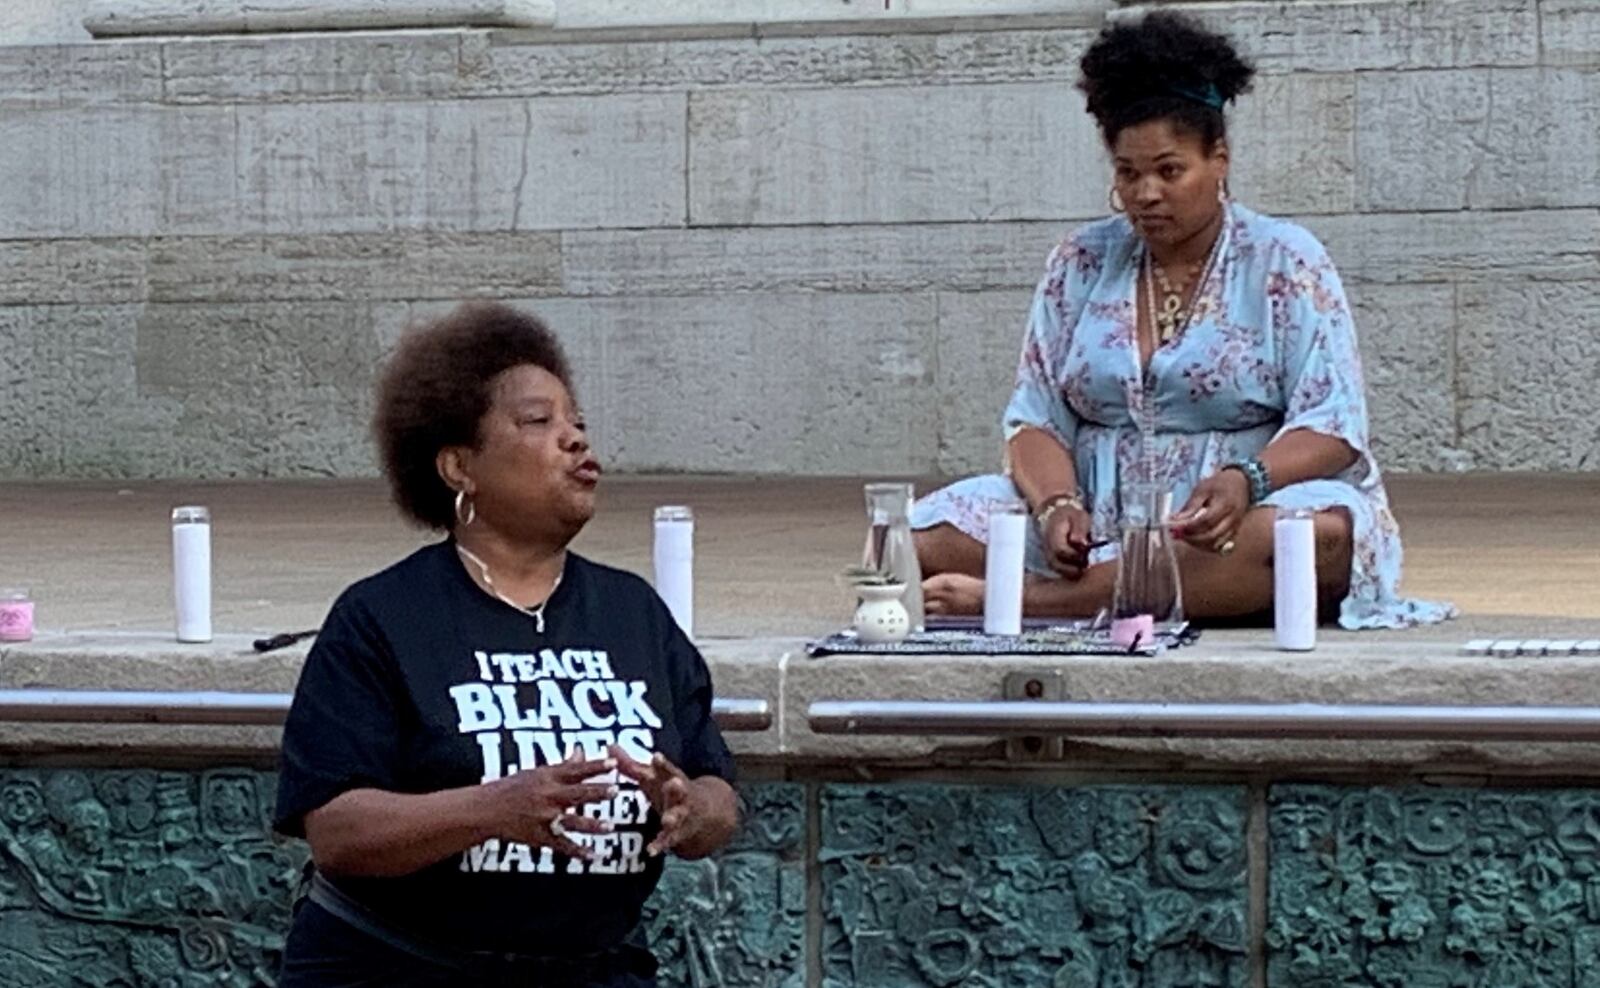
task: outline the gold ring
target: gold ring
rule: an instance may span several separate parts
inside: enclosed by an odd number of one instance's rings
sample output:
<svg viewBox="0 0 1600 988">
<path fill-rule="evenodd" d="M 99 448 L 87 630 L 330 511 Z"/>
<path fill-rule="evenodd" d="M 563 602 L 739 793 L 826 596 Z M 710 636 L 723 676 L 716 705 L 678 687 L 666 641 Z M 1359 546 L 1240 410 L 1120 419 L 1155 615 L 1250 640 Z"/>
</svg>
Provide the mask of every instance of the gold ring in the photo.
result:
<svg viewBox="0 0 1600 988">
<path fill-rule="evenodd" d="M 1222 543 L 1217 550 L 1218 554 L 1222 556 L 1228 556 L 1235 550 L 1236 544 L 1234 540 L 1230 538 Z"/>
</svg>

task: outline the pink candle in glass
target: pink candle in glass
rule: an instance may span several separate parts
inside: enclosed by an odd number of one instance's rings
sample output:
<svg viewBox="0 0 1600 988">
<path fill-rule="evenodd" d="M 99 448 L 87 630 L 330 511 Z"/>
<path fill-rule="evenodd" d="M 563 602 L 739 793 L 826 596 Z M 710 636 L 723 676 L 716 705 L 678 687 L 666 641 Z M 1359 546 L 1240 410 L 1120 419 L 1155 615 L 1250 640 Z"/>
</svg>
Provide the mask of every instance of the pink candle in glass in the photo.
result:
<svg viewBox="0 0 1600 988">
<path fill-rule="evenodd" d="M 1154 638 L 1154 620 L 1151 614 L 1141 614 L 1135 616 L 1113 620 L 1111 628 L 1111 636 L 1113 643 L 1119 647 L 1131 649 L 1138 645 L 1150 645 Z"/>
<path fill-rule="evenodd" d="M 34 632 L 34 605 L 27 591 L 20 589 L 0 589 L 0 642 L 25 642 L 31 640 Z"/>
</svg>

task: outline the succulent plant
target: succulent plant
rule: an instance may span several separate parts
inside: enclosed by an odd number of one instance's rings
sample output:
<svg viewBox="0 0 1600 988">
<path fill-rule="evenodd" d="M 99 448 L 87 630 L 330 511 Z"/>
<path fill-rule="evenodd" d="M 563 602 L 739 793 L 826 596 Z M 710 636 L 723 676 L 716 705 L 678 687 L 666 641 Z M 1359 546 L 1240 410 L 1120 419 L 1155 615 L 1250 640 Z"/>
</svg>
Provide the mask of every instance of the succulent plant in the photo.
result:
<svg viewBox="0 0 1600 988">
<path fill-rule="evenodd" d="M 897 582 L 888 574 L 876 569 L 859 565 L 854 565 L 845 568 L 837 578 L 840 585 L 852 587 L 861 586 L 878 586 L 891 585 Z"/>
</svg>

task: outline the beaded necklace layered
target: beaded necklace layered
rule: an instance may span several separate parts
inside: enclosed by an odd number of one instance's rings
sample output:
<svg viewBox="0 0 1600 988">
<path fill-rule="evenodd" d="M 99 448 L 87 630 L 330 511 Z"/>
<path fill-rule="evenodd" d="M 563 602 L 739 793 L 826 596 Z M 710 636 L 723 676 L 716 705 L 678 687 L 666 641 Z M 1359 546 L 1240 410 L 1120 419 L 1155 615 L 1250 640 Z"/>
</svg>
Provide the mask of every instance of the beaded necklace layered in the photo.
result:
<svg viewBox="0 0 1600 988">
<path fill-rule="evenodd" d="M 1141 267 L 1145 290 L 1145 310 L 1150 331 L 1154 337 L 1150 361 L 1143 361 L 1137 331 L 1134 340 L 1134 356 L 1140 372 L 1136 377 L 1138 394 L 1141 456 L 1143 461 L 1145 483 L 1156 483 L 1154 438 L 1156 426 L 1154 358 L 1157 350 L 1188 330 L 1200 308 L 1208 283 L 1215 273 L 1226 248 L 1230 225 L 1228 207 L 1223 205 L 1221 225 L 1204 262 L 1190 269 L 1195 278 L 1192 296 L 1185 305 L 1184 288 L 1175 288 L 1147 245 L 1142 248 Z M 1164 298 L 1158 309 L 1156 301 L 1158 281 Z"/>
</svg>

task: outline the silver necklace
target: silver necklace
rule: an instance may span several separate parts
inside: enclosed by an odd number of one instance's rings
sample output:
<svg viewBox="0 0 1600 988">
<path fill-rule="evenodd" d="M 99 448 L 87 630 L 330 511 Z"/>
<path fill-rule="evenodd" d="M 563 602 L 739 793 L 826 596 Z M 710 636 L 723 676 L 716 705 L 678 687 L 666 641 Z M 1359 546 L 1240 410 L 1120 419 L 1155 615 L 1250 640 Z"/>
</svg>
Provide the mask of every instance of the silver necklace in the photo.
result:
<svg viewBox="0 0 1600 988">
<path fill-rule="evenodd" d="M 483 583 L 492 596 L 521 613 L 531 615 L 535 620 L 537 633 L 545 633 L 544 611 L 564 578 L 564 571 L 558 574 L 547 597 L 535 607 L 525 608 L 515 602 L 496 587 L 486 562 L 457 542 L 456 548 L 461 557 L 477 567 Z"/>
</svg>

